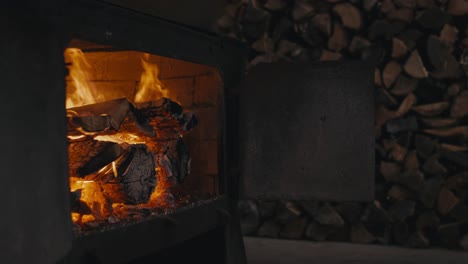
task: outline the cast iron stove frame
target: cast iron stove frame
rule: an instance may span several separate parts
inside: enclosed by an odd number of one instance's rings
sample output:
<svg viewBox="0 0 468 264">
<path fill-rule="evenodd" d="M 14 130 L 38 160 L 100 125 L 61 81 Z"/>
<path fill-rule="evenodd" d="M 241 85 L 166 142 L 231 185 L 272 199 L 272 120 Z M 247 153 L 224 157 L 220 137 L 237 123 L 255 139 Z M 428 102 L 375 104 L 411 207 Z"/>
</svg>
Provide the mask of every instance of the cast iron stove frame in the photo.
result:
<svg viewBox="0 0 468 264">
<path fill-rule="evenodd" d="M 220 126 L 219 155 L 218 159 L 220 196 L 212 201 L 208 201 L 192 208 L 182 208 L 167 216 L 155 217 L 136 224 L 120 227 L 103 232 L 97 232 L 76 238 L 71 253 L 64 262 L 69 263 L 81 263 L 95 258 L 104 263 L 124 263 L 153 254 L 199 236 L 197 243 L 200 251 L 209 244 L 216 250 L 225 251 L 222 257 L 226 263 L 238 263 L 244 256 L 238 219 L 236 209 L 238 197 L 237 148 L 237 140 L 236 119 L 238 95 L 236 89 L 242 75 L 244 66 L 245 50 L 242 45 L 215 35 L 134 11 L 102 2 L 89 0 L 74 1 L 68 6 L 65 43 L 78 39 L 119 48 L 119 49 L 140 51 L 214 67 L 218 70 L 224 83 L 223 92 L 222 120 Z M 203 240 L 203 235 L 209 232 L 216 232 L 205 237 L 212 241 Z M 153 259 L 158 262 L 158 255 Z M 193 255 L 186 258 L 192 259 Z M 188 247 L 194 247 L 194 243 Z"/>
</svg>

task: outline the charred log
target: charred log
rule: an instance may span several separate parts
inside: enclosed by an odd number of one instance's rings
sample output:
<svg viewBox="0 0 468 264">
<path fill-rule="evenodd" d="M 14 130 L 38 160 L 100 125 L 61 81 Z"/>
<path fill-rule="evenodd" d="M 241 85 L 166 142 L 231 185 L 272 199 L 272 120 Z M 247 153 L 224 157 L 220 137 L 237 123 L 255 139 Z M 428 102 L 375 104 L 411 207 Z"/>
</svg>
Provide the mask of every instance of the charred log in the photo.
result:
<svg viewBox="0 0 468 264">
<path fill-rule="evenodd" d="M 132 145 L 120 159 L 113 164 L 112 173 L 114 177 L 112 180 L 107 177 L 100 177 L 99 182 L 103 189 L 106 196 L 110 197 L 115 202 L 122 202 L 128 204 L 134 204 L 147 203 L 157 184 L 156 169 L 157 166 L 154 160 L 154 154 L 147 149 L 146 145 Z"/>
<path fill-rule="evenodd" d="M 183 109 L 181 105 L 167 98 L 163 98 L 156 101 L 152 101 L 140 103 L 135 104 L 136 108 L 140 110 L 142 116 L 148 119 L 155 117 L 172 117 L 176 119 L 180 118 L 183 113 Z"/>
<path fill-rule="evenodd" d="M 69 118 L 69 130 L 76 130 L 77 128 L 81 128 L 87 132 L 97 132 L 106 130 L 111 128 L 117 131 L 130 110 L 130 103 L 125 99 L 118 99 L 109 101 L 67 109 L 67 114 Z"/>
<path fill-rule="evenodd" d="M 186 145 L 182 138 L 166 142 L 164 146 L 163 152 L 159 154 L 157 158 L 158 162 L 161 166 L 163 176 L 169 179 L 174 178 L 178 183 L 182 183 L 187 176 L 190 172 L 190 164 L 191 158 Z"/>
<path fill-rule="evenodd" d="M 173 157 L 171 160 L 176 173 L 175 174 L 176 178 L 179 183 L 182 183 L 187 176 L 190 172 L 190 165 L 191 157 L 190 157 L 188 149 L 185 143 L 182 138 L 177 139 L 176 150 L 176 157 Z"/>
<path fill-rule="evenodd" d="M 163 98 L 159 100 L 141 103 L 136 103 L 136 107 L 143 118 L 151 120 L 158 119 L 155 120 L 157 128 L 161 128 L 167 126 L 174 126 L 174 124 L 179 127 L 182 132 L 187 132 L 194 128 L 198 123 L 196 118 L 194 114 L 190 112 L 184 113 L 181 105 L 167 98 Z"/>
<path fill-rule="evenodd" d="M 77 177 L 83 177 L 99 170 L 119 157 L 122 153 L 122 149 L 117 143 L 99 141 L 87 138 L 87 139 L 80 141 L 74 141 L 70 143 L 68 147 L 69 159 L 69 175 Z"/>
<path fill-rule="evenodd" d="M 147 123 L 149 122 L 126 98 L 114 100 L 67 109 L 67 113 L 69 120 L 68 129 L 71 134 L 78 132 L 81 128 L 85 134 L 86 132 L 93 133 L 111 133 L 110 129 L 114 132 L 119 131 L 122 124 L 131 122 L 139 131 L 148 136 L 154 136 L 155 134 L 153 127 Z"/>
</svg>

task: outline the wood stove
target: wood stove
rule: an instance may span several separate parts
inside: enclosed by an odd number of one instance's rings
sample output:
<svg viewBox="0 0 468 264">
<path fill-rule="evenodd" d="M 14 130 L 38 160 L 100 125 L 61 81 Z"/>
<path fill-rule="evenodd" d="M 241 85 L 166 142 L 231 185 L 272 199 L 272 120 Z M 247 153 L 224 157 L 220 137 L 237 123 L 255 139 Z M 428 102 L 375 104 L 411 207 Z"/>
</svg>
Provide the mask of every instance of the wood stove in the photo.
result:
<svg viewBox="0 0 468 264">
<path fill-rule="evenodd" d="M 239 190 L 246 196 L 309 198 L 336 200 L 370 200 L 373 192 L 373 107 L 371 85 L 373 62 L 356 63 L 300 64 L 283 63 L 271 66 L 259 66 L 243 78 L 245 50 L 243 46 L 208 32 L 117 5 L 118 1 L 79 0 L 64 3 L 9 5 L 5 33 L 9 43 L 2 43 L 4 84 L 13 89 L 2 89 L 0 109 L 8 124 L 1 134 L 6 139 L 4 148 L 9 154 L 1 161 L 6 173 L 17 176 L 5 178 L 2 200 L 11 202 L 6 205 L 7 217 L 0 221 L 3 238 L 1 248 L 6 249 L 4 258 L 7 263 L 137 263 L 201 261 L 205 263 L 245 263 L 237 210 Z M 91 98 L 81 95 L 83 79 Z M 334 166 L 335 160 L 341 160 L 341 168 Z"/>
</svg>

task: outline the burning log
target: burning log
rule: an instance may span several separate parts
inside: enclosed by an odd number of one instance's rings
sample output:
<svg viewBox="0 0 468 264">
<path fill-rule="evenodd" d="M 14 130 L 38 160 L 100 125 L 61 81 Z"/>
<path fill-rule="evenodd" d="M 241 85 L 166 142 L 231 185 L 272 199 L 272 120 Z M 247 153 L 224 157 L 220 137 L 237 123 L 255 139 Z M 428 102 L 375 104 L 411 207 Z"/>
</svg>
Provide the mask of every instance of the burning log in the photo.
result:
<svg viewBox="0 0 468 264">
<path fill-rule="evenodd" d="M 178 180 L 182 182 L 188 171 L 188 163 L 190 159 L 180 131 L 189 131 L 196 125 L 197 121 L 194 113 L 184 113 L 181 106 L 167 98 L 161 100 L 136 104 L 140 109 L 136 108 L 125 99 L 121 99 L 69 109 L 72 114 L 68 130 L 74 131 L 82 129 L 86 132 L 96 132 L 98 140 L 94 140 L 90 137 L 78 140 L 73 140 L 69 145 L 71 175 L 83 177 L 100 169 L 118 158 L 122 153 L 122 148 L 118 145 L 126 142 L 124 138 L 114 139 L 119 133 L 127 131 L 136 135 L 142 131 L 141 127 L 153 125 L 159 133 L 166 132 L 170 137 L 149 138 L 152 141 L 157 142 L 158 148 L 164 151 L 171 149 L 170 155 Z M 148 137 L 146 133 L 141 137 Z M 143 129 L 144 133 L 149 129 Z"/>
<path fill-rule="evenodd" d="M 179 183 L 182 183 L 187 176 L 190 172 L 190 164 L 191 158 L 189 154 L 188 149 L 184 142 L 182 138 L 177 139 L 176 148 L 176 154 L 175 158 L 174 155 L 171 160 L 173 165 L 176 169 L 176 173 L 175 175 Z"/>
<path fill-rule="evenodd" d="M 139 204 L 148 202 L 150 197 L 154 190 L 157 184 L 156 170 L 157 166 L 154 159 L 154 154 L 148 150 L 147 146 L 142 144 L 137 145 L 131 145 L 127 151 L 117 161 L 113 162 L 109 172 L 97 179 L 103 189 L 104 194 L 114 202 L 121 202 L 127 204 Z"/>
<path fill-rule="evenodd" d="M 115 160 L 122 154 L 122 149 L 117 143 L 99 141 L 88 138 L 84 140 L 70 142 L 68 147 L 69 161 L 69 172 L 70 176 L 83 177 L 99 170 L 103 167 Z"/>
<path fill-rule="evenodd" d="M 72 108 L 67 109 L 67 114 L 69 118 L 69 130 L 76 130 L 77 128 L 81 128 L 87 132 L 100 132 L 111 128 L 117 131 L 127 115 L 130 109 L 130 105 L 127 99 L 119 99 L 93 104 Z"/>
<path fill-rule="evenodd" d="M 142 117 L 148 119 L 152 119 L 161 117 L 169 119 L 165 121 L 173 120 L 177 122 L 176 124 L 180 127 L 183 132 L 187 132 L 194 128 L 197 124 L 197 119 L 193 113 L 184 113 L 182 106 L 175 102 L 167 98 L 163 98 L 156 101 L 152 101 L 141 103 L 136 103 L 135 106 L 139 111 Z M 162 122 L 159 119 L 158 122 Z"/>
<path fill-rule="evenodd" d="M 74 216 L 74 222 L 80 225 L 87 224 L 97 225 L 96 221 L 118 221 L 114 217 L 125 217 L 128 206 L 148 203 L 158 183 L 157 168 L 159 172 L 169 193 L 172 185 L 167 185 L 168 181 L 181 183 L 186 178 L 190 170 L 190 155 L 181 135 L 191 130 L 197 123 L 195 115 L 191 113 L 184 113 L 181 106 L 169 99 L 164 98 L 158 101 L 137 104 L 138 108 L 125 99 L 121 99 L 69 109 L 69 136 L 70 184 L 74 191 L 73 212 L 79 216 Z M 115 212 L 112 206 L 119 203 L 125 205 L 123 210 L 120 206 Z"/>
<path fill-rule="evenodd" d="M 177 139 L 169 141 L 163 144 L 162 152 L 157 157 L 158 164 L 160 164 L 162 173 L 165 178 L 169 179 L 174 178 L 178 183 L 182 183 L 187 176 L 190 172 L 190 164 L 191 158 L 189 154 L 188 149 L 184 142 L 182 138 Z"/>
<path fill-rule="evenodd" d="M 136 108 L 140 110 L 141 115 L 148 119 L 154 117 L 173 117 L 177 119 L 183 114 L 183 110 L 182 106 L 175 102 L 167 98 L 162 98 L 162 99 L 140 103 L 135 104 Z"/>
<path fill-rule="evenodd" d="M 104 102 L 67 109 L 67 114 L 69 118 L 68 130 L 70 134 L 77 133 L 80 129 L 82 133 L 103 133 L 101 132 L 109 133 L 109 128 L 114 131 L 119 131 L 121 125 L 129 120 L 143 133 L 148 136 L 153 136 L 155 135 L 153 127 L 148 125 L 148 120 L 143 117 L 133 105 L 129 103 L 127 99 L 123 98 Z"/>
</svg>

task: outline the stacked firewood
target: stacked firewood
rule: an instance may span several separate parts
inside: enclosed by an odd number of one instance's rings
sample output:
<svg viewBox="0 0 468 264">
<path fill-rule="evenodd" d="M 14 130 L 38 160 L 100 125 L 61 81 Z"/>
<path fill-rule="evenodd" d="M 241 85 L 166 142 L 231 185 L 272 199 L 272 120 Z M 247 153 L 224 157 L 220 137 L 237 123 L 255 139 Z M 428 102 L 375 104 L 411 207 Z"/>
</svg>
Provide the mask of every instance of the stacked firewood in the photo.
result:
<svg viewBox="0 0 468 264">
<path fill-rule="evenodd" d="M 278 60 L 307 61 L 350 59 L 363 59 L 370 55 L 371 45 L 383 48 L 384 54 L 375 72 L 376 117 L 375 122 L 376 152 L 375 201 L 369 204 L 352 202 L 340 203 L 316 201 L 242 201 L 239 206 L 243 217 L 244 233 L 252 235 L 300 239 L 349 241 L 363 243 L 394 244 L 422 248 L 432 246 L 468 249 L 468 19 L 468 0 L 251 0 L 247 1 L 232 1 L 217 24 L 219 32 L 247 43 L 251 48 L 250 67 L 260 63 L 270 63 Z"/>
</svg>

